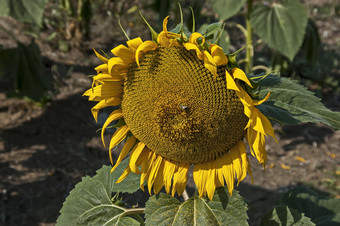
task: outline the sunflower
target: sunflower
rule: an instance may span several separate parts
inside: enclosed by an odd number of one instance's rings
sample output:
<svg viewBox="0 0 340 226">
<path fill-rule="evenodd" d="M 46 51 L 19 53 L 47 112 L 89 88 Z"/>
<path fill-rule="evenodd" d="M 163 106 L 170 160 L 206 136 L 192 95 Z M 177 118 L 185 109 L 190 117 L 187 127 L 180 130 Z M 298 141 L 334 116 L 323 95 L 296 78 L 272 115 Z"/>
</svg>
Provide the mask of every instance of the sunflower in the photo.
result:
<svg viewBox="0 0 340 226">
<path fill-rule="evenodd" d="M 252 84 L 245 74 L 240 68 L 228 66 L 228 58 L 221 47 L 206 41 L 202 34 L 195 32 L 188 37 L 182 34 L 172 33 L 167 30 L 168 16 L 163 20 L 163 29 L 154 41 L 144 41 L 140 38 L 128 40 L 126 45 L 120 45 L 111 50 L 115 57 L 108 58 L 95 51 L 96 56 L 104 63 L 95 68 L 97 75 L 93 77 L 93 86 L 83 94 L 91 100 L 98 102 L 91 110 L 96 121 L 100 109 L 110 106 L 120 106 L 110 114 L 102 127 L 101 134 L 104 145 L 103 132 L 113 121 L 120 120 L 109 144 L 110 159 L 113 165 L 111 150 L 117 145 L 124 141 L 122 150 L 111 172 L 113 172 L 126 156 L 130 155 L 129 164 L 116 183 L 122 182 L 131 172 L 141 175 L 140 186 L 143 190 L 146 182 L 149 192 L 158 193 L 164 186 L 167 193 L 182 195 L 186 186 L 189 168 L 193 165 L 193 177 L 200 197 L 207 195 L 211 200 L 216 187 L 227 185 L 231 194 L 234 187 L 234 182 L 237 178 L 237 184 L 245 178 L 247 173 L 252 176 L 250 164 L 246 152 L 245 139 L 249 144 L 251 153 L 264 167 L 267 160 L 264 138 L 268 135 L 275 138 L 273 129 L 269 121 L 256 107 L 268 99 L 269 94 L 262 100 L 254 100 L 251 93 L 245 90 L 251 90 Z"/>
</svg>

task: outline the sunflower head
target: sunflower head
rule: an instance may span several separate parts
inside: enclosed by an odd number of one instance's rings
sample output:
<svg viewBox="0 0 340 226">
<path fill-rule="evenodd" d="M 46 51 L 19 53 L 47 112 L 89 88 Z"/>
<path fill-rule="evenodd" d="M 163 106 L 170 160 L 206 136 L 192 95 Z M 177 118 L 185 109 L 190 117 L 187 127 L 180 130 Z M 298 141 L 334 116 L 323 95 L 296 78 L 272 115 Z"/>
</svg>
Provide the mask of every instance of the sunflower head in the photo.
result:
<svg viewBox="0 0 340 226">
<path fill-rule="evenodd" d="M 163 29 L 153 41 L 142 41 L 139 37 L 128 41 L 126 46 L 120 45 L 112 49 L 113 57 L 107 58 L 95 52 L 97 56 L 104 63 L 96 67 L 97 75 L 93 77 L 93 87 L 84 93 L 90 100 L 99 102 L 92 108 L 93 117 L 97 118 L 100 109 L 110 106 L 119 106 L 118 110 L 113 111 L 108 117 L 102 128 L 102 137 L 107 126 L 114 121 L 120 119 L 119 126 L 111 139 L 109 149 L 112 164 L 111 150 L 121 142 L 126 141 L 112 170 L 112 172 L 129 153 L 130 157 L 129 164 L 118 181 L 122 181 L 131 172 L 141 175 L 140 183 L 142 190 L 146 181 L 149 191 L 159 192 L 164 186 L 167 193 L 181 195 L 185 188 L 189 167 L 194 164 L 193 175 L 200 197 L 207 195 L 211 200 L 216 187 L 226 184 L 231 194 L 235 178 L 239 182 L 245 178 L 247 172 L 252 175 L 244 141 L 248 141 L 251 154 L 256 157 L 261 164 L 266 165 L 265 135 L 275 137 L 270 121 L 255 107 L 269 98 L 269 93 L 264 100 L 254 100 L 250 92 L 252 85 L 245 73 L 228 59 L 219 45 L 208 40 L 201 33 L 184 34 L 182 29 L 178 34 L 167 30 L 168 17 L 163 20 Z"/>
</svg>

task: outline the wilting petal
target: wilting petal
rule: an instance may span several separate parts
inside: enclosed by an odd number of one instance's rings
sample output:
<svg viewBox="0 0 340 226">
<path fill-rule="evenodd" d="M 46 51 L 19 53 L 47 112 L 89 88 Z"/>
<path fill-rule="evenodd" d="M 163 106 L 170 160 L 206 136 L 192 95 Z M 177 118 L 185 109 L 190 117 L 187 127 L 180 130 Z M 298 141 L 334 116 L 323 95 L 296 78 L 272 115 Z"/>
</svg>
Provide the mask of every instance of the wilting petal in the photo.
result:
<svg viewBox="0 0 340 226">
<path fill-rule="evenodd" d="M 200 44 L 203 45 L 205 41 L 205 39 L 202 34 L 198 33 L 199 32 L 196 32 L 192 33 L 189 39 L 189 42 L 195 44 L 195 45 L 199 45 L 197 41 L 198 37 L 199 38 L 202 40 Z"/>
<path fill-rule="evenodd" d="M 226 65 L 228 63 L 228 59 L 224 53 L 222 48 L 220 46 L 213 44 L 211 44 L 209 48 L 211 53 L 212 58 L 213 58 L 217 66 Z"/>
</svg>

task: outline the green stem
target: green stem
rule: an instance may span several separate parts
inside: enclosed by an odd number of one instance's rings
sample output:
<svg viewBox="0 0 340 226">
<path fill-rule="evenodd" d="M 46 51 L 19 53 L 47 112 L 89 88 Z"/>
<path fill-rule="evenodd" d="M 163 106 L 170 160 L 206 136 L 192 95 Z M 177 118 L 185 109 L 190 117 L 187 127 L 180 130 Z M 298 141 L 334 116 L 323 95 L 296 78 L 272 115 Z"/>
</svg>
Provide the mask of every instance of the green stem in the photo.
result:
<svg viewBox="0 0 340 226">
<path fill-rule="evenodd" d="M 125 209 L 125 211 L 122 216 L 133 215 L 134 215 L 141 224 L 142 225 L 144 225 L 144 219 L 138 214 L 143 214 L 145 210 L 145 208 L 136 208 L 132 209 Z"/>
<path fill-rule="evenodd" d="M 248 45 L 246 49 L 246 66 L 245 71 L 246 69 L 246 74 L 248 74 L 252 73 L 253 61 L 253 45 L 248 43 L 251 43 L 252 41 L 252 27 L 250 19 L 251 11 L 252 13 L 253 0 L 248 0 L 247 3 L 248 9 L 247 13 L 245 17 L 246 21 L 246 31 L 247 29 L 246 41 Z"/>
<path fill-rule="evenodd" d="M 144 213 L 145 209 L 146 208 L 136 208 L 132 209 L 125 209 L 125 211 L 123 215 L 123 216 L 135 214 L 140 214 Z"/>
</svg>

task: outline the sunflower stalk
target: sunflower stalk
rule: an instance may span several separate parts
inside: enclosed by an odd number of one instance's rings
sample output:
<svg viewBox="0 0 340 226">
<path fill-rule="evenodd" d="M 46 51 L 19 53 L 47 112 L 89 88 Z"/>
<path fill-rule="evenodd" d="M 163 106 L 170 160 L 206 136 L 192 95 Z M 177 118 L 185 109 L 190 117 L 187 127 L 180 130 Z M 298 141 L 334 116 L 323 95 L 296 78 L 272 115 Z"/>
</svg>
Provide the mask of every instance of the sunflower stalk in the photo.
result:
<svg viewBox="0 0 340 226">
<path fill-rule="evenodd" d="M 185 189 L 182 195 L 182 196 L 185 202 L 186 201 L 189 199 L 189 196 L 186 189 Z"/>
</svg>

